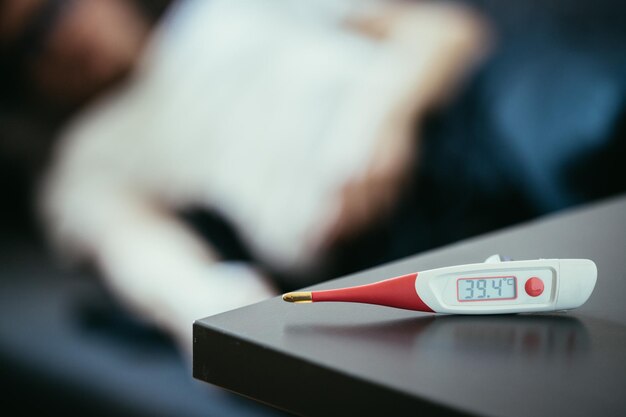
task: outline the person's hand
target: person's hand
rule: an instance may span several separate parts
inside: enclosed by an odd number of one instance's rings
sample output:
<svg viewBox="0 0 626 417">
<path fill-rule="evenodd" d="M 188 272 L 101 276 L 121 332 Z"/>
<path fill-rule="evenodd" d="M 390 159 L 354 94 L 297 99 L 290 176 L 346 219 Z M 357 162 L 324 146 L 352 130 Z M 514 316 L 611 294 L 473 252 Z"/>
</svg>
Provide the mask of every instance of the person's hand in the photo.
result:
<svg viewBox="0 0 626 417">
<path fill-rule="evenodd" d="M 398 61 L 399 78 L 394 102 L 386 109 L 385 118 L 379 127 L 375 148 L 366 170 L 343 184 L 338 199 L 341 203 L 326 239 L 325 247 L 336 241 L 352 237 L 365 227 L 388 213 L 393 206 L 408 179 L 407 174 L 416 154 L 419 122 L 424 115 L 450 96 L 471 67 L 484 56 L 489 47 L 487 28 L 484 21 L 467 9 L 449 4 L 416 3 L 389 3 L 374 10 L 366 10 L 349 17 L 347 22 L 358 31 L 386 42 Z"/>
</svg>

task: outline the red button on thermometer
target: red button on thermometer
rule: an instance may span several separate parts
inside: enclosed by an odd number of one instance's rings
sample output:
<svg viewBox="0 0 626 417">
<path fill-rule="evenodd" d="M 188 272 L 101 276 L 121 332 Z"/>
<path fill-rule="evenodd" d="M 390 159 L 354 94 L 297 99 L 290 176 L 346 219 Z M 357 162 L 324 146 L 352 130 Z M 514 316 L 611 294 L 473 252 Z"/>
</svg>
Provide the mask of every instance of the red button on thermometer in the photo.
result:
<svg viewBox="0 0 626 417">
<path fill-rule="evenodd" d="M 500 255 L 494 255 L 484 263 L 453 266 L 409 274 L 366 285 L 330 290 L 288 293 L 283 296 L 284 301 L 299 303 L 310 302 L 352 302 L 374 304 L 417 311 L 460 314 L 493 314 L 552 311 L 578 308 L 587 301 L 595 286 L 598 269 L 593 261 L 585 259 L 546 259 L 502 262 Z"/>
</svg>

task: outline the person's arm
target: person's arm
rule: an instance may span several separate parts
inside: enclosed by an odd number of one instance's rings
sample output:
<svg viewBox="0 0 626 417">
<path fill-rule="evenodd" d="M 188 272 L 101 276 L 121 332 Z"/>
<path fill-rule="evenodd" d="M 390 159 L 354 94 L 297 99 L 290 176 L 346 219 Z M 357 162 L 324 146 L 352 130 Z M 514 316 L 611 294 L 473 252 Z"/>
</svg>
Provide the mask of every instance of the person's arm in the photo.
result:
<svg viewBox="0 0 626 417">
<path fill-rule="evenodd" d="M 327 239 L 328 243 L 352 237 L 368 224 L 389 212 L 408 179 L 408 170 L 415 161 L 416 149 L 419 145 L 420 124 L 427 113 L 436 109 L 452 97 L 464 79 L 489 51 L 491 42 L 488 24 L 481 16 L 469 9 L 457 4 L 445 4 L 430 2 L 390 2 L 369 2 L 371 7 L 355 7 L 353 13 L 346 15 L 345 24 L 354 30 L 378 40 L 388 52 L 388 61 L 394 62 L 392 74 L 385 74 L 395 81 L 392 94 L 394 99 L 376 133 L 379 138 L 370 163 L 361 176 L 345 184 L 342 188 L 340 198 L 342 203 Z M 372 93 L 371 100 L 380 99 Z"/>
<path fill-rule="evenodd" d="M 50 237 L 56 242 L 55 247 L 76 260 L 94 262 L 104 276 L 106 285 L 131 309 L 143 317 L 156 323 L 174 337 L 181 348 L 190 355 L 192 339 L 191 333 L 193 320 L 272 297 L 276 292 L 265 278 L 250 266 L 223 262 L 209 244 L 198 236 L 172 212 L 168 205 L 151 197 L 128 177 L 123 174 L 124 147 L 117 148 L 117 158 L 108 159 L 103 148 L 114 147 L 110 130 L 102 129 L 96 117 L 96 123 L 79 129 L 71 134 L 57 161 L 44 186 L 43 209 Z"/>
</svg>

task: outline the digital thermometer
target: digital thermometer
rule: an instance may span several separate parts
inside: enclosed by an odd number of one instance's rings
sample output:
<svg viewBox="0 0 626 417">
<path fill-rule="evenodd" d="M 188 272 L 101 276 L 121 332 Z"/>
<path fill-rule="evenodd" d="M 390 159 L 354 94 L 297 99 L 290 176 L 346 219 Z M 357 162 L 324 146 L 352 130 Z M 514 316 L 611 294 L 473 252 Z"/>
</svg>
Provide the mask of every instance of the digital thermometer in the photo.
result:
<svg viewBox="0 0 626 417">
<path fill-rule="evenodd" d="M 380 305 L 427 312 L 461 314 L 494 314 L 555 311 L 577 308 L 587 301 L 594 289 L 597 277 L 597 268 L 593 261 L 586 259 L 549 259 L 506 261 L 497 254 L 482 263 L 453 266 L 413 273 L 366 285 L 339 289 L 305 292 L 295 292 L 282 295 L 285 301 L 298 303 L 311 302 L 354 302 Z"/>
</svg>

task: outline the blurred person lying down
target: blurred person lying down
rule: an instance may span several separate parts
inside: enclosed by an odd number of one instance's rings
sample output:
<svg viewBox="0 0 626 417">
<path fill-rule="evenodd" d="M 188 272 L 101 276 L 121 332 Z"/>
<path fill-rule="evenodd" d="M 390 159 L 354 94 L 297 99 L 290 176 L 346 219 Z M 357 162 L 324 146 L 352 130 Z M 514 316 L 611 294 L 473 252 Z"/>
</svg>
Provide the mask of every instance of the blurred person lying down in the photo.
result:
<svg viewBox="0 0 626 417">
<path fill-rule="evenodd" d="M 483 51 L 485 36 L 482 23 L 465 9 L 448 4 L 358 1 L 236 0 L 186 0 L 175 3 L 150 38 L 137 67 L 128 80 L 93 103 L 69 124 L 58 142 L 55 157 L 42 188 L 42 211 L 53 242 L 72 258 L 90 260 L 100 268 L 110 288 L 134 310 L 166 329 L 190 353 L 192 320 L 269 298 L 278 291 L 254 265 L 221 261 L 219 247 L 210 246 L 176 215 L 187 207 L 201 207 L 218 212 L 232 224 L 258 260 L 286 273 L 315 269 L 334 242 L 355 235 L 388 213 L 402 188 L 413 153 L 415 125 L 426 112 L 445 98 Z"/>
</svg>

